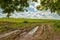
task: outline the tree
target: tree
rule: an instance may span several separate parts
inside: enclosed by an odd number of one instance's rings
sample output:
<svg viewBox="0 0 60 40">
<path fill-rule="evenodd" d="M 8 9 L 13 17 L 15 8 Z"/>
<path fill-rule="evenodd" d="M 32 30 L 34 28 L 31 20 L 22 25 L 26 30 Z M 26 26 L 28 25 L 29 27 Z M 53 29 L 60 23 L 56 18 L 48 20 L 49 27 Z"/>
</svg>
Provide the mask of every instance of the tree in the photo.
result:
<svg viewBox="0 0 60 40">
<path fill-rule="evenodd" d="M 1 8 L 3 13 L 7 13 L 7 15 L 8 19 L 12 12 L 13 14 L 15 10 L 16 11 L 18 11 L 16 12 L 27 10 L 23 8 L 26 7 L 28 7 L 29 6 L 28 1 L 29 0 L 0 0 L 0 8 Z"/>
<path fill-rule="evenodd" d="M 39 10 L 48 10 L 48 8 L 51 12 L 55 12 L 59 14 L 60 14 L 60 0 L 40 0 L 40 4 L 42 5 L 38 5 L 36 8 Z"/>
<path fill-rule="evenodd" d="M 37 2 L 37 0 L 32 0 L 32 2 Z"/>
<path fill-rule="evenodd" d="M 30 6 L 29 5 L 28 1 L 30 0 L 0 0 L 0 9 L 1 7 L 3 11 L 1 12 L 5 13 L 9 13 L 7 15 L 8 19 L 12 12 L 13 14 L 15 10 L 16 12 L 17 10 L 17 12 L 26 10 L 27 12 L 27 10 L 23 8 Z M 51 12 L 58 12 L 56 13 L 60 14 L 60 0 L 40 0 L 40 4 L 42 4 L 36 7 L 38 10 L 46 10 L 50 9 Z M 37 2 L 37 0 L 32 0 L 32 2 L 35 1 L 33 2 Z"/>
</svg>

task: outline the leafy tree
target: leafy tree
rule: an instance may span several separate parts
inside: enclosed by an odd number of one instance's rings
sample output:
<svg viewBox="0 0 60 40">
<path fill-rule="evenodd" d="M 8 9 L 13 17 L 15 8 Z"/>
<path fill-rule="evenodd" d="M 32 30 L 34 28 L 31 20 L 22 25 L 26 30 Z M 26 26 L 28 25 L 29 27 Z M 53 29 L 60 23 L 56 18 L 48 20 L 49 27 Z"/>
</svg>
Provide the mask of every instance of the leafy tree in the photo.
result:
<svg viewBox="0 0 60 40">
<path fill-rule="evenodd" d="M 3 13 L 9 13 L 7 15 L 8 19 L 12 12 L 13 14 L 15 10 L 16 11 L 18 11 L 16 12 L 27 10 L 23 8 L 26 7 L 28 7 L 29 6 L 28 1 L 29 0 L 0 0 L 0 8 L 1 8 Z"/>
<path fill-rule="evenodd" d="M 0 0 L 0 9 L 1 7 L 3 11 L 1 12 L 5 13 L 9 13 L 7 15 L 8 19 L 12 12 L 13 14 L 15 10 L 16 12 L 17 10 L 17 12 L 26 10 L 27 12 L 26 8 L 25 10 L 24 8 L 29 6 L 28 1 L 30 0 Z M 58 12 L 56 13 L 60 14 L 60 0 L 40 0 L 40 4 L 42 4 L 36 7 L 38 10 L 46 10 L 50 9 L 51 12 Z M 37 2 L 37 0 L 33 0 L 31 1 Z"/>
<path fill-rule="evenodd" d="M 59 14 L 60 14 L 60 0 L 40 0 L 40 4 L 42 5 L 38 5 L 36 8 L 39 10 L 48 10 L 48 8 L 51 12 L 55 12 Z"/>
<path fill-rule="evenodd" d="M 37 2 L 37 0 L 32 0 L 32 2 Z"/>
</svg>

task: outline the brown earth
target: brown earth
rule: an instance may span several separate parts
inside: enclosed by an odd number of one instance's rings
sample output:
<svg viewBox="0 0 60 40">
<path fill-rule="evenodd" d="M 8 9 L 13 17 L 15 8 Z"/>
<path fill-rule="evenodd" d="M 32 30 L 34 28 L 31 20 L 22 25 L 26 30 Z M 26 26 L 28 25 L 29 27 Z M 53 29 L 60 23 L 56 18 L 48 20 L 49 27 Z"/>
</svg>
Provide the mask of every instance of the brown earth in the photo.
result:
<svg viewBox="0 0 60 40">
<path fill-rule="evenodd" d="M 13 38 L 10 39 L 6 39 L 6 40 L 60 40 L 60 37 L 49 24 L 42 24 L 42 25 L 39 25 L 38 30 L 34 34 L 33 33 L 32 34 L 29 34 L 30 31 L 24 31 L 22 33 L 21 32 L 19 33 L 18 31 Z M 0 40 L 2 40 L 1 38 Z M 4 38 L 3 40 L 5 40 Z M 32 30 L 31 30 L 32 31 Z M 33 35 L 32 35 L 33 34 Z M 11 36 L 10 36 L 11 37 Z"/>
<path fill-rule="evenodd" d="M 35 34 L 30 36 L 29 34 L 26 38 L 25 36 L 27 35 L 23 35 L 23 37 L 16 37 L 18 38 L 14 40 L 60 40 L 59 36 L 57 34 L 50 26 L 51 25 L 40 25 L 42 26 L 38 28 L 37 32 L 35 32 Z"/>
</svg>

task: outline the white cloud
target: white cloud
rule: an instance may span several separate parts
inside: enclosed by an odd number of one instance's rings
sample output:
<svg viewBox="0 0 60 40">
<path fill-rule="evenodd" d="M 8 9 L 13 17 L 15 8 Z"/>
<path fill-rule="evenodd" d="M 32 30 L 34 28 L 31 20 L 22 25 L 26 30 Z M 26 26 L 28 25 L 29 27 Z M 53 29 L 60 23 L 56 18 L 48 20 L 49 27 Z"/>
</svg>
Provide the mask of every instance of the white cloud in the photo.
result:
<svg viewBox="0 0 60 40">
<path fill-rule="evenodd" d="M 29 6 L 29 12 L 19 12 L 18 14 L 15 10 L 15 14 L 13 14 L 10 17 L 13 17 L 13 18 L 33 18 L 33 19 L 60 19 L 60 16 L 57 15 L 57 14 L 53 13 L 51 14 L 51 12 L 50 11 L 39 11 L 35 8 L 37 5 L 40 5 L 40 3 L 39 0 L 38 1 L 37 3 L 36 2 L 33 2 L 33 3 L 31 2 L 29 3 L 31 5 Z M 0 17 L 6 17 L 7 14 L 1 14 Z M 32 11 L 34 11 L 33 13 Z M 33 9 L 34 9 L 34 10 Z"/>
<path fill-rule="evenodd" d="M 53 13 L 52 15 L 51 13 L 49 14 L 45 12 L 39 12 L 33 13 L 25 12 L 21 12 L 19 13 L 14 14 L 10 17 L 17 18 L 29 18 L 33 19 L 31 18 L 36 19 L 60 19 L 60 17 L 57 15 Z"/>
</svg>

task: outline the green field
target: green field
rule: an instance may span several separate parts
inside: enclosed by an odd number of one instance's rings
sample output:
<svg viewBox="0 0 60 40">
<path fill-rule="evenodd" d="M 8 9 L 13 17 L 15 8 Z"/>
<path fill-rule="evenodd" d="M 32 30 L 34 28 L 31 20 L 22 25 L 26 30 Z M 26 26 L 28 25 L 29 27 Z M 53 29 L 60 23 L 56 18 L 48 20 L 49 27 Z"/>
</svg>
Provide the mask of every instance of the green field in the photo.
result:
<svg viewBox="0 0 60 40">
<path fill-rule="evenodd" d="M 28 27 L 32 27 L 30 26 L 35 27 L 35 26 L 43 23 L 47 23 L 51 24 L 51 25 L 54 29 L 56 32 L 60 33 L 60 20 L 56 20 L 44 19 L 26 19 L 20 18 L 22 19 L 16 18 L 8 18 L 10 19 L 6 18 L 0 18 L 0 33 L 4 33 L 5 32 L 10 31 L 21 28 Z"/>
<path fill-rule="evenodd" d="M 60 23 L 60 20 L 56 20 L 46 19 L 29 19 L 19 18 L 21 19 L 17 18 L 8 18 L 10 19 L 6 18 L 0 18 L 0 21 L 4 21 L 11 22 L 20 22 L 20 23 L 25 21 L 32 22 L 47 22 L 52 23 L 56 22 Z"/>
</svg>

